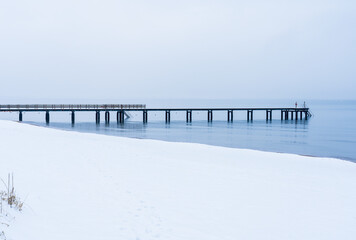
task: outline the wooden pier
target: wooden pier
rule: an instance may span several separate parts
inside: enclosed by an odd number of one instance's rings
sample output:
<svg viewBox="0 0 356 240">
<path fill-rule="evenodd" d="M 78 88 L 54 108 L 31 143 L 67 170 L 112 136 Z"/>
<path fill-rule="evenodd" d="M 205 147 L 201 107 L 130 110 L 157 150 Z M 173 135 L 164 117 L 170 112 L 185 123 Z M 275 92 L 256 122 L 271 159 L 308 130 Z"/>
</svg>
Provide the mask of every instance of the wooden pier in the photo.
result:
<svg viewBox="0 0 356 240">
<path fill-rule="evenodd" d="M 116 112 L 116 117 L 117 123 L 124 123 L 127 112 L 135 112 L 139 111 L 142 112 L 143 119 L 143 123 L 148 123 L 148 112 L 165 112 L 165 122 L 168 123 L 171 121 L 171 112 L 186 112 L 186 122 L 192 122 L 192 112 L 207 112 L 207 122 L 213 122 L 213 113 L 223 111 L 227 113 L 227 122 L 233 122 L 235 112 L 246 112 L 247 116 L 247 121 L 253 121 L 253 114 L 257 111 L 264 111 L 266 114 L 266 121 L 272 121 L 272 112 L 275 111 L 280 112 L 281 116 L 281 120 L 307 120 L 311 115 L 308 108 L 146 108 L 146 105 L 142 104 L 110 104 L 94 105 L 90 104 L 72 105 L 58 104 L 60 105 L 38 104 L 35 105 L 0 105 L 0 112 L 19 112 L 19 121 L 23 121 L 23 112 L 45 112 L 45 120 L 48 125 L 50 121 L 50 112 L 71 112 L 71 121 L 73 125 L 75 122 L 75 112 L 81 112 L 85 111 L 90 112 L 95 112 L 95 122 L 100 125 L 100 113 L 105 111 L 105 123 L 110 123 L 110 112 Z"/>
</svg>

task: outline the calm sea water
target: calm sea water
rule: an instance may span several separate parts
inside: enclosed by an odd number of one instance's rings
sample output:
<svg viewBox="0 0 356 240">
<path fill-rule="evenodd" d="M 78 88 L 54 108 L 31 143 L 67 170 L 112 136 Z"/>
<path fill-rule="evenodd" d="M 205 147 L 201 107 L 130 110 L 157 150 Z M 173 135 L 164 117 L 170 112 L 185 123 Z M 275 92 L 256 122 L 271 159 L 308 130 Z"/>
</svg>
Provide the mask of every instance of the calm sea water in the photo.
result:
<svg viewBox="0 0 356 240">
<path fill-rule="evenodd" d="M 76 118 L 76 123 L 73 127 L 70 122 L 70 115 L 66 113 L 51 113 L 51 122 L 49 127 L 75 131 L 86 132 L 135 138 L 153 139 L 177 142 L 190 142 L 237 148 L 243 148 L 267 151 L 326 157 L 335 157 L 356 162 L 356 101 L 308 101 L 307 104 L 314 116 L 306 121 L 289 120 L 285 121 L 280 121 L 280 112 L 274 111 L 272 122 L 265 122 L 265 112 L 254 112 L 254 122 L 246 122 L 246 112 L 234 112 L 234 123 L 227 123 L 226 118 L 226 112 L 214 112 L 214 119 L 213 123 L 207 123 L 207 112 L 193 112 L 193 123 L 185 123 L 185 113 L 171 113 L 171 124 L 164 123 L 164 112 L 149 113 L 147 125 L 142 123 L 142 113 L 131 112 L 131 118 L 126 120 L 124 124 L 117 124 L 115 112 L 111 113 L 111 122 L 108 126 L 103 123 L 105 115 L 101 115 L 102 122 L 99 126 L 95 124 L 95 118 L 94 113 L 77 113 Z M 267 107 L 293 107 L 294 101 L 282 100 L 269 101 L 235 100 L 188 100 L 157 101 L 148 102 L 146 107 Z M 38 125 L 44 126 L 44 113 L 25 113 L 24 118 L 25 122 Z M 9 119 L 17 119 L 17 114 L 13 113 L 6 117 Z"/>
</svg>

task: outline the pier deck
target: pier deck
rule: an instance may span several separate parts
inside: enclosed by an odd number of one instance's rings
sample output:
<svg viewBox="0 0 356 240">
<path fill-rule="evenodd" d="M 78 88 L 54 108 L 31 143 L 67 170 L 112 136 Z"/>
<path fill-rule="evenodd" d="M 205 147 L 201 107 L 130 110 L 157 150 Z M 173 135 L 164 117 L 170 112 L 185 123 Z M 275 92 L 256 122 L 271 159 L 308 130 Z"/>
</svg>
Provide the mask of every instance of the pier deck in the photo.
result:
<svg viewBox="0 0 356 240">
<path fill-rule="evenodd" d="M 148 118 L 148 112 L 156 112 L 165 111 L 165 121 L 169 124 L 171 117 L 170 119 L 171 112 L 184 111 L 186 112 L 186 122 L 192 122 L 192 112 L 197 111 L 207 111 L 207 120 L 212 123 L 213 119 L 213 111 L 227 111 L 227 122 L 233 122 L 233 115 L 235 111 L 246 111 L 247 115 L 247 121 L 252 121 L 254 111 L 266 111 L 266 121 L 272 121 L 272 111 L 279 111 L 281 114 L 281 120 L 302 120 L 304 114 L 304 120 L 307 120 L 311 115 L 309 112 L 309 108 L 275 108 L 277 107 L 269 108 L 233 108 L 229 107 L 225 108 L 146 108 L 146 105 L 142 104 L 63 104 L 37 104 L 29 105 L 13 104 L 11 105 L 0 105 L 0 112 L 19 112 L 19 121 L 23 121 L 23 112 L 45 112 L 45 119 L 48 124 L 50 120 L 50 112 L 72 112 L 71 121 L 74 125 L 75 121 L 75 111 L 89 111 L 96 112 L 95 119 L 98 125 L 100 122 L 100 112 L 105 112 L 105 123 L 110 123 L 110 112 L 117 111 L 117 123 L 124 123 L 125 116 L 125 112 L 134 111 L 141 111 L 143 115 L 143 122 L 147 124 Z"/>
</svg>

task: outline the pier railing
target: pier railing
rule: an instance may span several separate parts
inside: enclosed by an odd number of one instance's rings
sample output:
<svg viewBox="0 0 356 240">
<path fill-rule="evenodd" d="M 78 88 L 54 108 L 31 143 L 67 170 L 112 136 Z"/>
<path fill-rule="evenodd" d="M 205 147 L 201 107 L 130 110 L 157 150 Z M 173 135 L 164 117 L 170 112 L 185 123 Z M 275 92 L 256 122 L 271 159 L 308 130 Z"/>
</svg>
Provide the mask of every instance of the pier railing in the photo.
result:
<svg viewBox="0 0 356 240">
<path fill-rule="evenodd" d="M 19 110 L 99 110 L 114 109 L 112 110 L 119 109 L 146 109 L 146 105 L 144 104 L 102 104 L 104 105 L 96 104 L 35 104 L 27 105 L 11 104 L 9 105 L 0 105 L 0 110 L 16 111 Z"/>
</svg>

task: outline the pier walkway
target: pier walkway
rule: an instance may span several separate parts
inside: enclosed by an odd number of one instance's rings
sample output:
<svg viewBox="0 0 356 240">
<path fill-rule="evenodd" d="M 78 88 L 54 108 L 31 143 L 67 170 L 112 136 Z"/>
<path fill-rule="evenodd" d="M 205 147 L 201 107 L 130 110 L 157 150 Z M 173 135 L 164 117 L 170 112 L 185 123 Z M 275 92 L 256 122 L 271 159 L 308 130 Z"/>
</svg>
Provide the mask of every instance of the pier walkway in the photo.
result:
<svg viewBox="0 0 356 240">
<path fill-rule="evenodd" d="M 220 111 L 225 111 L 227 114 L 227 122 L 233 122 L 234 116 L 234 112 L 243 111 L 247 113 L 247 121 L 253 121 L 253 113 L 256 111 L 265 111 L 266 115 L 266 121 L 272 121 L 272 112 L 275 111 L 280 112 L 281 120 L 307 120 L 311 115 L 308 108 L 146 108 L 146 105 L 142 104 L 82 104 L 78 105 L 74 104 L 69 105 L 67 104 L 43 104 L 25 105 L 14 104 L 10 105 L 0 105 L 0 112 L 19 112 L 19 121 L 23 121 L 23 112 L 45 112 L 45 120 L 48 125 L 50 121 L 50 112 L 56 112 L 60 111 L 65 112 L 71 112 L 71 121 L 73 125 L 75 122 L 75 112 L 80 111 L 90 111 L 95 112 L 95 120 L 98 125 L 100 122 L 100 112 L 105 112 L 105 124 L 110 122 L 110 112 L 116 112 L 117 122 L 120 123 L 124 123 L 126 112 L 137 111 L 142 112 L 143 120 L 144 124 L 148 122 L 148 112 L 165 112 L 165 120 L 168 124 L 171 120 L 171 112 L 179 112 L 183 111 L 186 112 L 186 122 L 192 122 L 192 112 L 202 111 L 207 112 L 207 122 L 213 122 L 213 112 Z"/>
</svg>

